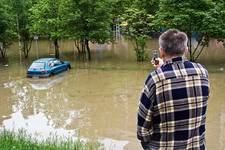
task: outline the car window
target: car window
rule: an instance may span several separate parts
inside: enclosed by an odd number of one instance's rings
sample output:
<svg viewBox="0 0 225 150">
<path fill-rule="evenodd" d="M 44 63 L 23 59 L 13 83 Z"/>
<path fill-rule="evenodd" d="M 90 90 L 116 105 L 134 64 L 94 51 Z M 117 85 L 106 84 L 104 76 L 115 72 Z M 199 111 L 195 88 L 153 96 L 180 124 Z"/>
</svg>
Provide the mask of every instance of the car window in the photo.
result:
<svg viewBox="0 0 225 150">
<path fill-rule="evenodd" d="M 45 65 L 45 63 L 39 62 L 35 62 L 31 64 L 33 65 L 30 66 L 30 68 L 37 69 L 44 69 Z"/>
<path fill-rule="evenodd" d="M 54 62 L 52 61 L 50 61 L 48 65 L 49 67 L 53 67 L 54 66 Z"/>
<path fill-rule="evenodd" d="M 61 61 L 57 60 L 54 60 L 54 64 L 55 66 L 58 65 L 62 64 Z"/>
</svg>

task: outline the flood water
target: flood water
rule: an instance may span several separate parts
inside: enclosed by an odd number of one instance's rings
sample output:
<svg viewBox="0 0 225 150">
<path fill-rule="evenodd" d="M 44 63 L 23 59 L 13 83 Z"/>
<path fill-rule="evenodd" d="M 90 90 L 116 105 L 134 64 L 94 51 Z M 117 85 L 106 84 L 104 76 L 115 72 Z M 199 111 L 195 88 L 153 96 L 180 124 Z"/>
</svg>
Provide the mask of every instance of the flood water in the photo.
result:
<svg viewBox="0 0 225 150">
<path fill-rule="evenodd" d="M 16 130 L 22 128 L 26 129 L 27 132 L 40 139 L 46 138 L 51 134 L 68 137 L 66 136 L 78 137 L 85 140 L 91 140 L 98 141 L 108 150 L 136 150 L 141 149 L 139 143 L 136 138 L 136 116 L 138 104 L 138 98 L 144 82 L 149 72 L 153 70 L 149 62 L 139 63 L 136 62 L 132 43 L 127 41 L 122 40 L 113 45 L 92 45 L 93 55 L 93 60 L 89 62 L 78 61 L 73 55 L 73 45 L 71 41 L 64 41 L 60 42 L 62 59 L 71 61 L 72 70 L 46 79 L 34 79 L 26 78 L 26 71 L 29 64 L 37 57 L 45 57 L 51 55 L 51 46 L 48 41 L 40 41 L 38 44 L 38 53 L 34 42 L 29 59 L 20 61 L 17 43 L 11 46 L 8 52 L 8 62 L 0 65 L 0 124 L 1 128 L 12 129 Z M 208 67 L 211 84 L 211 93 L 208 105 L 206 132 L 207 148 L 210 150 L 225 150 L 225 48 L 215 41 L 211 41 L 210 45 L 203 54 L 200 61 Z M 149 40 L 147 49 L 156 49 L 158 44 L 156 40 Z"/>
</svg>

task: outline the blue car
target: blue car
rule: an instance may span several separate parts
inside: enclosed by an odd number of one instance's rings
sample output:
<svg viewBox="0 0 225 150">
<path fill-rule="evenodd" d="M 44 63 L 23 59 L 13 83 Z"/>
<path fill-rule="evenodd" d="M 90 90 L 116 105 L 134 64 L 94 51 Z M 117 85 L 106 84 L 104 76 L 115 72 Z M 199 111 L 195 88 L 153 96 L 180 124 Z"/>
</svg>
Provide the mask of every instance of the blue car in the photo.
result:
<svg viewBox="0 0 225 150">
<path fill-rule="evenodd" d="M 27 77 L 48 77 L 53 75 L 71 69 L 71 67 L 70 62 L 66 61 L 62 61 L 58 59 L 54 58 L 43 58 L 34 61 L 29 68 L 27 72 Z"/>
</svg>

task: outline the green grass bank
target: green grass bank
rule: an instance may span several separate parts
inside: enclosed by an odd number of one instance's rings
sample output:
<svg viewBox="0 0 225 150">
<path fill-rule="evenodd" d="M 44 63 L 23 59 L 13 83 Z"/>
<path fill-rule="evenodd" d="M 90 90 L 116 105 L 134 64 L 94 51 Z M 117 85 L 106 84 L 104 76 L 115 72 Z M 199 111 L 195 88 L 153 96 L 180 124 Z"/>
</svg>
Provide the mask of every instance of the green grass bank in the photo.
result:
<svg viewBox="0 0 225 150">
<path fill-rule="evenodd" d="M 79 140 L 75 141 L 70 140 L 72 139 L 64 139 L 56 137 L 51 137 L 46 140 L 40 142 L 33 138 L 24 131 L 22 130 L 17 133 L 11 131 L 3 130 L 1 131 L 0 132 L 0 150 L 98 150 L 102 149 L 99 143 L 84 143 Z"/>
</svg>

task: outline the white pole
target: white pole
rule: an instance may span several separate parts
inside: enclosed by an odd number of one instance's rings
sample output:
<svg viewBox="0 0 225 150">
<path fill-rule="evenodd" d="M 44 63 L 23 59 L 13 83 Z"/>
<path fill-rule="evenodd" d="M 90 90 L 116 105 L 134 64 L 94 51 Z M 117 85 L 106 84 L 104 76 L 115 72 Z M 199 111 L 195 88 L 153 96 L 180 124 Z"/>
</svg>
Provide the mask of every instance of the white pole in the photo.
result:
<svg viewBox="0 0 225 150">
<path fill-rule="evenodd" d="M 19 45 L 19 49 L 20 61 L 20 65 L 22 60 L 21 47 L 21 37 L 19 33 L 19 20 L 17 16 L 17 23 L 18 35 Z"/>
<path fill-rule="evenodd" d="M 20 65 L 22 61 L 22 59 L 21 48 L 21 44 L 20 37 L 19 35 L 19 49 L 20 61 Z"/>
<path fill-rule="evenodd" d="M 39 58 L 39 54 L 38 43 L 36 39 L 36 46 L 37 58 Z"/>
<path fill-rule="evenodd" d="M 34 40 L 36 41 L 36 58 L 39 58 L 39 54 L 38 45 L 38 41 L 37 43 L 38 39 L 38 36 L 34 36 Z"/>
</svg>

